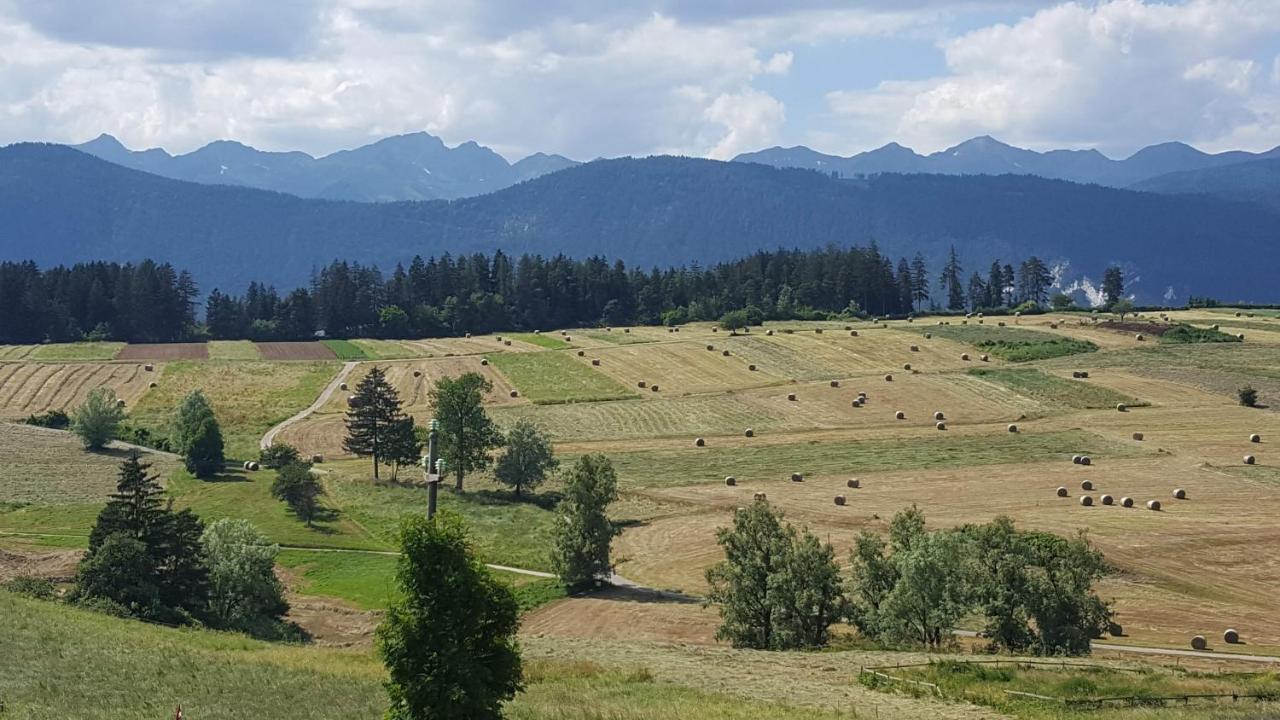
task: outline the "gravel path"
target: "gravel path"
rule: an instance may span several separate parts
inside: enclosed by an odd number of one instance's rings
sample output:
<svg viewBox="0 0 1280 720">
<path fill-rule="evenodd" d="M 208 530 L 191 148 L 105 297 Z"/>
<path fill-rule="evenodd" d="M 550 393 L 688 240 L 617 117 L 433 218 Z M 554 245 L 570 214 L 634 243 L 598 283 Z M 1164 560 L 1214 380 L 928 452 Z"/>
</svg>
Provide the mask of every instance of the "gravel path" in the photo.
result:
<svg viewBox="0 0 1280 720">
<path fill-rule="evenodd" d="M 318 410 L 327 403 L 337 389 L 347 378 L 358 363 L 354 362 L 346 362 L 338 374 L 321 393 L 317 399 L 307 408 L 273 427 L 266 432 L 260 442 L 260 449 L 267 449 L 272 445 L 277 435 L 285 429 L 305 419 Z"/>
</svg>

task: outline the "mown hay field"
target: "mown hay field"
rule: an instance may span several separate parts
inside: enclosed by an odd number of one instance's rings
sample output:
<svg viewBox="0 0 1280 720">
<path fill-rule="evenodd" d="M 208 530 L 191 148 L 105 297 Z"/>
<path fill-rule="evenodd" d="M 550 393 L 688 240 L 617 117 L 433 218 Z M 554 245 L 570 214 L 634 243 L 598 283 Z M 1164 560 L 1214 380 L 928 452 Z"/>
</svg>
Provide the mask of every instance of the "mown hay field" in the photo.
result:
<svg viewBox="0 0 1280 720">
<path fill-rule="evenodd" d="M 0 506 L 55 506 L 101 503 L 114 491 L 120 462 L 128 454 L 125 450 L 112 449 L 91 453 L 84 450 L 78 438 L 69 432 L 9 423 L 0 423 Z M 176 460 L 168 456 L 145 453 L 142 461 L 152 464 L 152 472 L 162 477 L 168 477 L 177 465 Z"/>
<path fill-rule="evenodd" d="M 100 387 L 108 387 L 131 408 L 148 392 L 150 382 L 158 380 L 164 366 L 156 365 L 150 373 L 141 364 L 125 363 L 37 362 L 0 362 L 0 419 L 15 419 L 52 410 L 69 411 L 83 402 L 91 390 Z"/>
</svg>

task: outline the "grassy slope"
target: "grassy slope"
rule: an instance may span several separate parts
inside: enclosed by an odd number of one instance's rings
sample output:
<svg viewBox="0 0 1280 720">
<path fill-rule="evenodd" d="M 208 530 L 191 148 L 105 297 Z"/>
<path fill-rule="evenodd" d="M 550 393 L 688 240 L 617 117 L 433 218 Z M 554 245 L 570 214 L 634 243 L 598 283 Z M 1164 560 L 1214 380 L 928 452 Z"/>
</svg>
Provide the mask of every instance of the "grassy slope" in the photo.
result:
<svg viewBox="0 0 1280 720">
<path fill-rule="evenodd" d="M 1097 351 L 1098 347 L 1091 342 L 1043 332 L 1012 327 L 985 325 L 954 325 L 919 327 L 914 329 L 922 333 L 929 332 L 939 337 L 972 345 L 993 356 L 1012 362 L 1039 360 Z"/>
<path fill-rule="evenodd" d="M 634 397 L 634 394 L 609 377 L 566 355 L 554 352 L 531 352 L 527 353 L 497 353 L 486 356 L 492 364 L 500 370 L 525 398 L 539 404 L 600 401 Z"/>
<path fill-rule="evenodd" d="M 701 482 L 720 482 L 727 475 L 749 480 L 782 480 L 797 472 L 807 475 L 941 468 L 1050 461 L 1080 453 L 1103 457 L 1131 456 L 1139 450 L 1109 442 L 1088 432 L 1074 430 L 1061 432 L 984 435 L 950 435 L 942 433 L 930 437 L 831 443 L 808 443 L 738 448 L 714 448 L 621 452 L 610 455 L 622 483 L 647 487 L 678 486 Z"/>
<path fill-rule="evenodd" d="M 369 359 L 369 357 L 361 347 L 353 342 L 348 340 L 327 339 L 320 341 L 326 346 L 333 351 L 337 359 L 345 361 L 350 360 L 360 360 Z"/>
<path fill-rule="evenodd" d="M 33 601 L 0 592 L 0 636 L 6 652 L 0 653 L 0 698 L 4 698 L 6 715 L 25 720 L 95 720 L 170 717 L 179 703 L 189 717 L 202 719 L 307 717 L 316 720 L 377 720 L 385 709 L 382 668 L 372 653 L 309 647 L 272 645 L 229 634 L 164 628 L 110 617 L 47 602 Z M 670 682 L 657 682 L 644 668 L 606 667 L 592 663 L 557 660 L 526 661 L 526 691 L 508 706 L 506 715 L 514 720 L 695 718 L 705 720 L 836 718 L 836 714 L 735 698 Z"/>
<path fill-rule="evenodd" d="M 110 360 L 115 358 L 125 344 L 120 342 L 78 342 L 76 343 L 56 344 L 37 346 L 30 355 L 30 359 L 37 360 L 74 360 L 78 361 L 99 360 Z"/>
<path fill-rule="evenodd" d="M 1033 369 L 1020 369 L 1004 368 L 996 369 L 979 368 L 970 370 L 969 374 L 999 384 L 1028 397 L 1077 409 L 1114 407 L 1119 402 L 1135 407 L 1143 404 L 1139 400 L 1107 388 L 1077 380 L 1068 380 Z"/>
<path fill-rule="evenodd" d="M 511 339 L 548 349 L 556 350 L 570 348 L 570 344 L 556 337 L 549 335 L 530 333 L 517 333 L 509 336 Z"/>
</svg>

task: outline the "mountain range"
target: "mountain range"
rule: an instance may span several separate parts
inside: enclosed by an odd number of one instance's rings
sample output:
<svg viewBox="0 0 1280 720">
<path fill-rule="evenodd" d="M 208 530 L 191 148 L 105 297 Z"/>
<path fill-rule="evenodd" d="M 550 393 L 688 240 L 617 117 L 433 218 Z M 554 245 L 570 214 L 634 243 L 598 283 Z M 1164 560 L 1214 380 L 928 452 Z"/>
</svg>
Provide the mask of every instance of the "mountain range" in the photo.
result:
<svg viewBox="0 0 1280 720">
<path fill-rule="evenodd" d="M 1213 296 L 1226 301 L 1280 301 L 1273 268 L 1280 266 L 1280 213 L 1264 205 L 1199 195 L 1175 196 L 1079 184 L 1024 175 L 878 175 L 840 180 L 823 173 L 755 164 L 671 157 L 601 160 L 575 166 L 481 196 L 448 201 L 373 203 L 309 199 L 248 188 L 177 181 L 111 164 L 65 146 L 20 143 L 0 150 L 0 259 L 31 259 L 43 265 L 87 260 L 165 260 L 192 271 L 203 289 L 241 290 L 252 279 L 288 288 L 307 283 L 314 269 L 337 258 L 389 268 L 414 256 L 487 252 L 596 255 L 642 267 L 717 263 L 764 249 L 876 243 L 892 259 L 922 252 L 935 272 L 953 245 L 967 270 L 984 272 L 993 258 L 1015 263 L 1035 254 L 1057 268 L 1065 286 L 1086 277 L 1096 280 L 1110 263 L 1124 266 L 1139 302 L 1179 301 L 1191 294 Z"/>
<path fill-rule="evenodd" d="M 1095 150 L 1055 150 L 1040 152 L 1013 147 L 988 136 L 980 136 L 930 155 L 921 155 L 896 143 L 846 157 L 824 154 L 803 146 L 786 148 L 778 147 L 738 155 L 734 161 L 816 170 L 846 177 L 884 173 L 922 173 L 956 175 L 989 174 L 1022 174 L 1115 187 L 1130 187 L 1170 173 L 1219 168 L 1268 159 L 1280 159 L 1280 147 L 1261 153 L 1238 151 L 1208 154 L 1183 143 L 1172 142 L 1148 146 L 1122 160 L 1114 160 Z"/>
<path fill-rule="evenodd" d="M 114 137 L 104 134 L 75 148 L 113 163 L 173 179 L 209 184 L 235 185 L 277 191 L 302 197 L 373 202 L 412 200 L 452 199 L 483 194 L 577 164 L 563 156 L 538 153 L 511 164 L 499 154 L 472 141 L 450 148 L 439 138 L 424 132 L 389 137 L 371 144 L 317 158 L 299 151 L 268 153 L 237 142 L 224 140 L 211 143 L 189 153 L 174 156 L 159 148 L 137 151 L 128 149 Z"/>
</svg>

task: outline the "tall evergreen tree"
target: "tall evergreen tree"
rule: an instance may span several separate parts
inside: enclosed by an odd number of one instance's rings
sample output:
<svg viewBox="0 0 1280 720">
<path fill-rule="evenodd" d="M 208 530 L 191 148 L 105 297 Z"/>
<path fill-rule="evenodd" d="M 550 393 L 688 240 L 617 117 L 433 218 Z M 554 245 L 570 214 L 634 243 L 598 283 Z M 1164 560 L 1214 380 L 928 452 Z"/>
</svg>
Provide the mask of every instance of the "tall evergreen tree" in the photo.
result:
<svg viewBox="0 0 1280 720">
<path fill-rule="evenodd" d="M 429 393 L 438 423 L 441 455 L 455 475 L 456 489 L 462 491 L 465 473 L 487 467 L 491 461 L 490 451 L 501 446 L 503 439 L 501 433 L 485 411 L 483 405 L 484 395 L 492 390 L 492 384 L 482 375 L 471 371 L 456 378 L 441 377 Z"/>
<path fill-rule="evenodd" d="M 912 296 L 914 304 L 917 308 L 923 308 L 923 303 L 930 299 L 927 265 L 922 255 L 917 253 L 911 263 L 911 278 Z"/>
<path fill-rule="evenodd" d="M 940 287 L 947 292 L 947 307 L 951 310 L 960 310 L 964 308 L 964 290 L 961 279 L 962 270 L 954 246 L 950 247 L 948 259 L 939 278 Z"/>
<path fill-rule="evenodd" d="M 1124 282 L 1122 270 L 1117 266 L 1111 266 L 1106 269 L 1103 277 L 1102 290 L 1105 301 L 1108 306 L 1113 305 L 1123 297 L 1124 291 Z"/>
<path fill-rule="evenodd" d="M 386 379 L 385 371 L 376 365 L 360 382 L 350 400 L 346 420 L 347 436 L 344 440 L 344 448 L 358 457 L 372 457 L 374 480 L 380 480 L 379 465 L 388 459 L 388 451 L 395 449 L 394 435 L 398 427 L 402 427 L 406 418 L 397 392 Z"/>
</svg>

